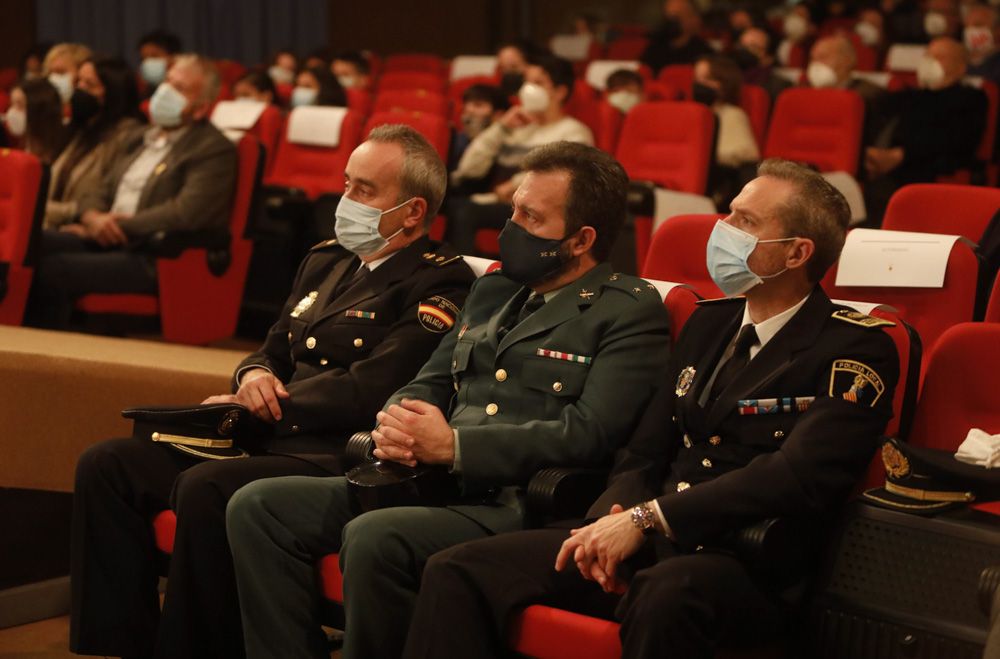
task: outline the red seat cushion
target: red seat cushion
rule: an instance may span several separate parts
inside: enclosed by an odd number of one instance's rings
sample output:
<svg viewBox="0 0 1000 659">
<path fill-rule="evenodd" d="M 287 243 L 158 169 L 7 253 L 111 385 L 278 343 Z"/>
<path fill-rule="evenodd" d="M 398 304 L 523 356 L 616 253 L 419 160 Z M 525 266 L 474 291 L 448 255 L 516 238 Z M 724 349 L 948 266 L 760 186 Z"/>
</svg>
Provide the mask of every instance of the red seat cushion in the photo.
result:
<svg viewBox="0 0 1000 659">
<path fill-rule="evenodd" d="M 156 515 L 153 521 L 153 528 L 156 547 L 161 551 L 168 554 L 172 553 L 175 538 L 176 524 L 176 518 L 175 513 L 171 510 L 165 510 Z"/>
</svg>

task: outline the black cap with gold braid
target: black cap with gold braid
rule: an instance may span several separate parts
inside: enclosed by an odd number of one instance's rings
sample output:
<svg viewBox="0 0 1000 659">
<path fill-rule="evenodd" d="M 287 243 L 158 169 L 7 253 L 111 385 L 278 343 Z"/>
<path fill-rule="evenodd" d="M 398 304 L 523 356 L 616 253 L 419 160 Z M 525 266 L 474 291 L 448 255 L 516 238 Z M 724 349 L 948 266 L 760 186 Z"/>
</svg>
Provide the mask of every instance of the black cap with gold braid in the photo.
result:
<svg viewBox="0 0 1000 659">
<path fill-rule="evenodd" d="M 217 404 L 180 407 L 160 407 L 132 408 L 123 410 L 122 416 L 133 420 L 133 438 L 160 443 L 199 459 L 225 459 L 247 457 L 246 445 L 270 432 L 270 427 L 254 418 L 246 407 L 236 404 Z"/>
</svg>

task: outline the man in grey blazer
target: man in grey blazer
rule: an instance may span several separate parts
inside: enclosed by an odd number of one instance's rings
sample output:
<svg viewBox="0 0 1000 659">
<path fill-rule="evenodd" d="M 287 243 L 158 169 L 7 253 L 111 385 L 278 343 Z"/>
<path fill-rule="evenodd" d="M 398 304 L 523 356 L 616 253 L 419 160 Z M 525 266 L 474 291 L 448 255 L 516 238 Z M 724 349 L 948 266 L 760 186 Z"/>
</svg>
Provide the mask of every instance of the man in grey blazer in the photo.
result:
<svg viewBox="0 0 1000 659">
<path fill-rule="evenodd" d="M 43 232 L 40 259 L 29 317 L 31 323 L 56 328 L 67 326 L 75 299 L 87 293 L 157 293 L 157 278 L 154 257 L 142 248 L 154 234 L 164 231 L 200 232 L 226 229 L 237 170 L 236 149 L 207 119 L 219 89 L 219 75 L 209 60 L 195 54 L 178 57 L 150 102 L 151 127 L 143 127 L 127 137 L 122 159 L 113 165 L 101 184 L 81 199 L 79 220 L 55 230 Z"/>
</svg>

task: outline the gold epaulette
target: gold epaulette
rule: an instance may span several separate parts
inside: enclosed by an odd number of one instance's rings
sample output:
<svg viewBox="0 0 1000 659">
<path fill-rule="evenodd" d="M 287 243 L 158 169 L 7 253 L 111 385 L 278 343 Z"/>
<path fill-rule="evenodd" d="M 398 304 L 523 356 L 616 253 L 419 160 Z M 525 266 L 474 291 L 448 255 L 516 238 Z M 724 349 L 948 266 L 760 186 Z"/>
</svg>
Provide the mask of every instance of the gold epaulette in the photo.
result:
<svg viewBox="0 0 1000 659">
<path fill-rule="evenodd" d="M 421 257 L 428 263 L 437 267 L 445 266 L 462 258 L 461 255 L 454 255 L 452 256 L 442 255 L 432 252 L 426 252 Z"/>
<path fill-rule="evenodd" d="M 848 323 L 868 328 L 883 327 L 894 327 L 895 323 L 891 321 L 867 315 L 852 309 L 841 309 L 832 313 L 832 318 Z"/>
</svg>

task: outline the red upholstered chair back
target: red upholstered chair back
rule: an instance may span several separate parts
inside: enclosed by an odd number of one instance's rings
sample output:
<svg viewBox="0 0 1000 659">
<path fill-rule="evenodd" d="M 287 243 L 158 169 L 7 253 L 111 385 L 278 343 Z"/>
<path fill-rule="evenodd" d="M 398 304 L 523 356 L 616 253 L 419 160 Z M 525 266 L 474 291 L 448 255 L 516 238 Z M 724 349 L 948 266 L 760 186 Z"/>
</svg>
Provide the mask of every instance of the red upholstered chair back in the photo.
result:
<svg viewBox="0 0 1000 659">
<path fill-rule="evenodd" d="M 693 83 L 694 73 L 694 69 L 693 65 L 686 64 L 682 65 L 669 65 L 662 68 L 657 76 L 657 80 L 681 91 L 685 98 L 690 98 Z"/>
<path fill-rule="evenodd" d="M 417 90 L 390 90 L 380 91 L 374 100 L 373 109 L 374 113 L 394 111 L 405 111 L 420 112 L 448 117 L 449 111 L 449 99 L 444 95 L 419 89 Z"/>
<path fill-rule="evenodd" d="M 708 239 L 717 220 L 725 217 L 720 214 L 692 214 L 676 216 L 665 221 L 655 233 L 641 274 L 644 278 L 681 282 L 691 286 L 694 291 L 703 298 L 715 298 L 724 296 L 709 275 L 706 263 L 706 247 Z"/>
<path fill-rule="evenodd" d="M 930 352 L 924 380 L 909 441 L 917 445 L 951 451 L 955 451 L 971 428 L 979 428 L 991 434 L 1000 433 L 1000 407 L 997 403 L 997 393 L 1000 389 L 1000 323 L 963 323 L 952 327 L 942 334 L 935 348 Z"/>
<path fill-rule="evenodd" d="M 993 285 L 985 315 L 984 322 L 995 323 L 1000 323 L 1000 274 L 999 272 Z"/>
<path fill-rule="evenodd" d="M 626 115 L 619 139 L 616 155 L 631 179 L 651 181 L 662 187 L 697 194 L 704 194 L 711 160 L 716 117 L 710 109 L 699 103 L 679 101 L 667 102 L 640 103 Z"/>
<path fill-rule="evenodd" d="M 422 89 L 436 93 L 445 93 L 448 83 L 446 74 L 441 74 L 418 71 L 397 71 L 384 73 L 377 82 L 377 88 L 378 92 L 394 89 L 407 89 L 411 90 Z"/>
<path fill-rule="evenodd" d="M 383 74 L 399 72 L 413 72 L 428 73 L 440 76 L 446 76 L 449 69 L 449 62 L 437 55 L 420 53 L 389 55 L 385 60 L 382 68 Z"/>
<path fill-rule="evenodd" d="M 606 59 L 615 60 L 634 60 L 638 59 L 649 44 L 649 40 L 644 37 L 635 35 L 621 36 L 607 45 L 604 56 Z"/>
<path fill-rule="evenodd" d="M 597 123 L 594 133 L 595 146 L 604 151 L 611 154 L 615 153 L 625 115 L 605 101 L 601 101 L 596 105 Z"/>
<path fill-rule="evenodd" d="M 764 88 L 757 85 L 744 84 L 741 89 L 741 106 L 748 116 L 758 148 L 764 146 L 770 110 L 770 96 Z"/>
<path fill-rule="evenodd" d="M 447 162 L 451 133 L 448 120 L 445 116 L 441 115 L 409 111 L 392 111 L 388 112 L 377 112 L 370 117 L 366 123 L 363 132 L 365 139 L 374 127 L 387 124 L 402 124 L 410 126 L 426 138 L 435 149 L 443 161 Z"/>
<path fill-rule="evenodd" d="M 285 120 L 277 105 L 268 105 L 258 119 L 256 123 L 248 132 L 258 140 L 265 151 L 265 164 L 264 171 L 269 172 L 275 158 L 278 142 L 285 125 Z"/>
<path fill-rule="evenodd" d="M 348 108 L 358 113 L 363 117 L 367 117 L 372 112 L 372 93 L 365 89 L 350 88 L 345 90 L 347 98 Z"/>
<path fill-rule="evenodd" d="M 889 202 L 884 216 L 882 228 L 888 230 L 907 231 L 961 235 L 974 243 L 979 243 L 991 219 L 1000 209 L 1000 189 L 979 186 L 925 183 L 906 185 L 895 192 Z"/>
<path fill-rule="evenodd" d="M 47 174 L 36 157 L 27 152 L 0 148 L 0 269 L 6 269 L 5 273 L 0 270 L 0 324 L 21 325 L 33 273 L 29 249 L 40 228 L 44 212 L 46 190 L 42 190 L 42 182 L 47 179 Z"/>
<path fill-rule="evenodd" d="M 339 144 L 335 147 L 324 147 L 290 143 L 287 138 L 287 130 L 281 135 L 271 172 L 265 182 L 268 185 L 302 189 L 311 200 L 325 193 L 340 194 L 344 189 L 344 168 L 351 153 L 361 141 L 362 116 L 354 111 L 349 111 L 345 117 L 341 129 Z"/>
<path fill-rule="evenodd" d="M 697 307 L 697 303 L 700 298 L 692 288 L 684 284 L 676 284 L 659 280 L 648 280 L 660 290 L 662 296 L 664 288 L 670 287 L 663 298 L 664 304 L 668 311 L 671 325 L 670 329 L 672 341 L 676 343 L 685 324 Z"/>
<path fill-rule="evenodd" d="M 780 93 L 776 101 L 763 153 L 765 158 L 779 157 L 815 165 L 821 171 L 843 171 L 856 176 L 858 167 L 864 114 L 864 105 L 860 96 L 852 91 L 832 89 L 793 88 Z"/>
</svg>

